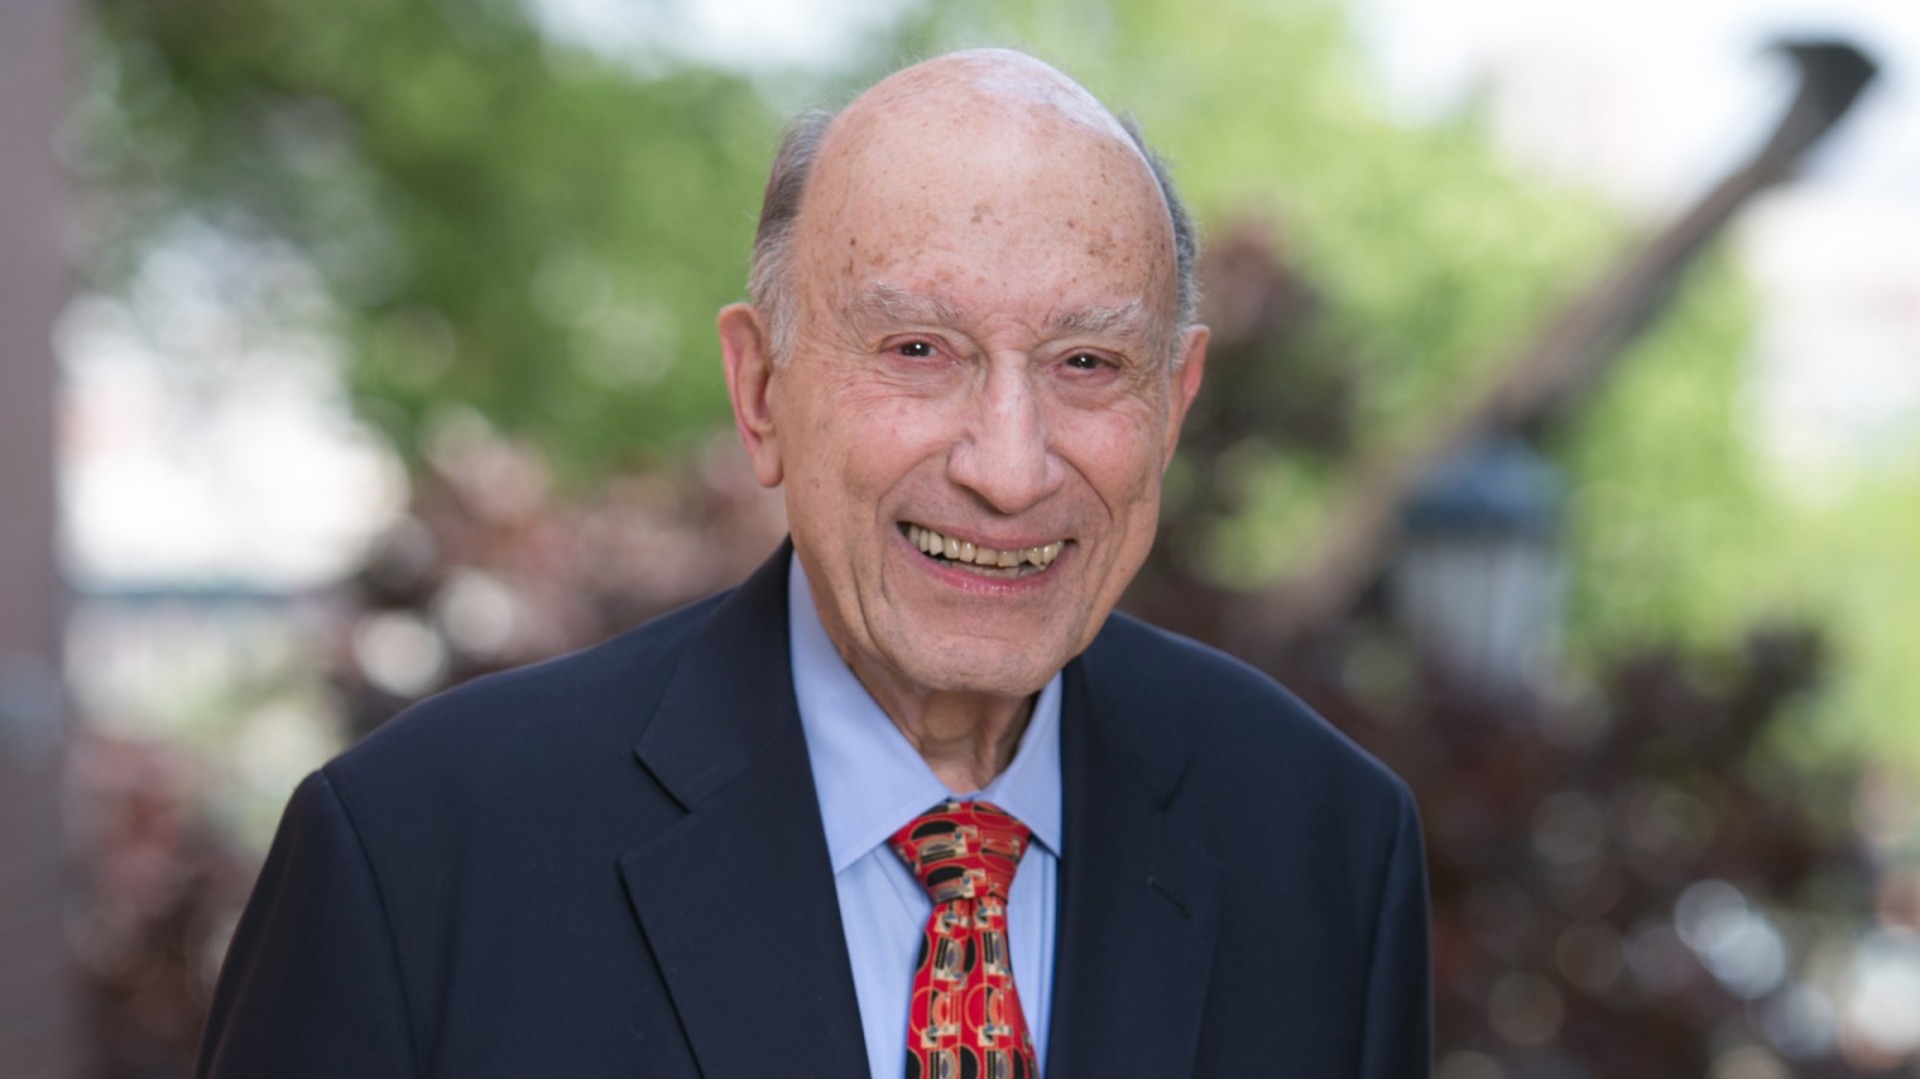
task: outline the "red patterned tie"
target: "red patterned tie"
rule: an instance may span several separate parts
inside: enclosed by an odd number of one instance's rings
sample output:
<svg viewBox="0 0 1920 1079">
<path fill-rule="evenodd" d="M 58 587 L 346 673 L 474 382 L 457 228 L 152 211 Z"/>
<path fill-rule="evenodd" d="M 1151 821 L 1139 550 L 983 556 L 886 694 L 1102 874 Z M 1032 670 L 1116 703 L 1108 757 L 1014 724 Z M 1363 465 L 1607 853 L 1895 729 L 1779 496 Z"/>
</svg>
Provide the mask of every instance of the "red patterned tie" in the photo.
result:
<svg viewBox="0 0 1920 1079">
<path fill-rule="evenodd" d="M 933 901 L 914 981 L 908 1035 L 906 1079 L 1038 1079 L 1036 1057 L 1014 984 L 1007 939 L 1006 900 L 1019 860 L 1028 845 L 1031 830 L 990 802 L 945 802 L 934 807 L 892 835 L 890 845 L 924 885 Z"/>
</svg>

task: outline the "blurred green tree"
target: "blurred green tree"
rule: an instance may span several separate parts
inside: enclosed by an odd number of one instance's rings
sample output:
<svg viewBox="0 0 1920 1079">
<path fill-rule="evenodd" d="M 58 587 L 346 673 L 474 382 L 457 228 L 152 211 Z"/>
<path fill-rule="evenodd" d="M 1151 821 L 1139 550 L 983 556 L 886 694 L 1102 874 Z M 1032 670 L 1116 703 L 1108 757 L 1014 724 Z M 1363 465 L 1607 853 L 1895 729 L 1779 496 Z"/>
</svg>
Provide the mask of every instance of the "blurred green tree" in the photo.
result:
<svg viewBox="0 0 1920 1079">
<path fill-rule="evenodd" d="M 330 327 L 349 358 L 352 389 L 365 414 L 409 456 L 421 450 L 436 403 L 459 402 L 540 447 L 568 478 L 589 479 L 678 446 L 711 426 L 725 405 L 708 329 L 712 311 L 740 294 L 767 146 L 778 124 L 772 108 L 745 78 L 665 55 L 642 67 L 548 40 L 521 6 L 484 0 L 348 0 L 319 6 L 287 0 L 193 0 L 164 4 L 100 0 L 89 44 L 94 81 L 79 160 L 106 208 L 92 264 L 104 279 L 129 271 L 141 250 L 183 217 L 242 238 L 284 241 L 317 271 L 337 316 Z"/>
<path fill-rule="evenodd" d="M 1623 220 L 1594 198 L 1556 189 L 1499 162 L 1472 113 L 1417 129 L 1389 122 L 1380 101 L 1369 100 L 1338 9 L 1330 5 L 1231 5 L 1200 20 L 1161 0 L 1114 4 L 1001 4 L 990 18 L 965 5 L 963 37 L 1031 41 L 1095 88 L 1134 106 L 1171 157 L 1203 220 L 1264 219 L 1288 269 L 1311 289 L 1318 309 L 1256 397 L 1277 411 L 1306 386 L 1338 387 L 1335 396 L 1293 410 L 1344 412 L 1339 440 L 1302 443 L 1295 428 L 1274 425 L 1234 451 L 1206 482 L 1226 487 L 1217 516 L 1193 546 L 1202 574 L 1233 588 L 1269 582 L 1298 560 L 1323 518 L 1336 463 L 1355 452 L 1408 437 L 1457 402 L 1564 297 L 1600 273 L 1631 237 Z M 1621 366 L 1623 376 L 1600 386 L 1591 411 L 1559 448 L 1575 479 L 1576 639 L 1602 649 L 1652 634 L 1711 634 L 1732 641 L 1751 617 L 1754 594 L 1732 595 L 1725 579 L 1767 556 L 1767 514 L 1734 413 L 1750 326 L 1749 299 L 1729 265 L 1712 260 L 1691 276 L 1684 298 Z M 1735 560 L 1697 558 L 1702 541 L 1712 546 Z"/>
<path fill-rule="evenodd" d="M 321 328 L 343 357 L 356 403 L 417 469 L 414 529 L 372 557 L 358 584 L 363 604 L 451 642 L 450 679 L 577 643 L 729 579 L 766 545 L 764 504 L 712 477 L 691 446 L 726 419 L 710 326 L 713 310 L 738 296 L 782 92 L 828 101 L 897 58 L 985 42 L 1029 47 L 1136 114 L 1172 163 L 1219 253 L 1208 269 L 1221 351 L 1169 487 L 1166 553 L 1186 577 L 1228 593 L 1263 587 L 1298 562 L 1322 528 L 1345 461 L 1425 427 L 1632 238 L 1625 222 L 1596 200 L 1520 175 L 1496 159 L 1472 113 L 1418 128 L 1393 123 L 1371 98 L 1337 6 L 1228 0 L 1201 13 L 1171 0 L 929 0 L 901 5 L 891 48 L 818 71 L 745 73 L 661 50 L 613 55 L 547 36 L 527 6 L 507 0 L 94 0 L 86 98 L 67 152 L 93 203 L 86 273 L 98 291 L 121 289 L 182 224 L 293 253 L 319 284 Z M 1812 514 L 1766 485 L 1739 413 L 1752 303 L 1729 264 L 1711 258 L 1552 447 L 1572 477 L 1572 654 L 1596 682 L 1563 709 L 1582 733 L 1567 744 L 1426 689 L 1391 646 L 1347 654 L 1321 706 L 1400 765 L 1429 795 L 1443 922 L 1489 888 L 1546 910 L 1571 891 L 1540 872 L 1519 818 L 1542 800 L 1630 817 L 1643 799 L 1614 787 L 1643 773 L 1685 789 L 1739 786 L 1759 732 L 1806 747 L 1806 714 L 1904 717 L 1920 692 L 1902 646 L 1920 613 L 1920 569 L 1893 570 L 1920 541 L 1920 504 L 1899 477 Z M 1808 693 L 1827 666 L 1787 664 L 1791 684 L 1760 694 L 1778 661 L 1665 662 L 1651 674 L 1617 660 L 1676 643 L 1686 656 L 1747 656 L 1755 624 L 1809 614 L 1830 619 L 1837 693 Z M 514 442 L 515 468 L 551 467 L 572 484 L 487 510 L 488 470 L 471 468 L 476 414 Z M 447 597 L 477 583 L 548 627 L 467 655 Z M 430 682 L 402 690 L 345 678 L 346 694 L 369 726 Z M 1750 872 L 1703 861 L 1671 870 L 1632 912 L 1654 918 L 1695 875 Z M 1467 941 L 1462 930 L 1451 967 L 1505 979 L 1516 960 Z M 1464 977 L 1452 1036 L 1469 1045 L 1486 987 Z M 1547 972 L 1564 910 L 1516 955 Z M 1795 788 L 1756 783 L 1756 796 L 1797 803 Z M 454 429 L 469 454 L 431 452 Z M 1611 876 L 1603 843 L 1582 864 Z M 1686 738 L 1694 728 L 1717 740 L 1709 754 Z M 1920 754 L 1909 732 L 1884 736 Z M 666 462 L 672 478 L 635 473 Z"/>
<path fill-rule="evenodd" d="M 284 241 L 319 273 L 361 411 L 415 460 L 452 404 L 533 445 L 576 486 L 679 453 L 725 419 L 710 313 L 740 293 L 759 186 L 778 121 L 773 89 L 793 90 L 795 73 L 729 70 L 660 50 L 615 56 L 545 35 L 528 5 L 498 0 L 347 0 L 323 7 L 284 0 L 95 0 L 94 79 L 73 157 L 100 198 L 90 267 L 108 288 L 169 225 L 185 217 L 223 231 Z M 1174 553 L 1223 589 L 1255 588 L 1295 565 L 1323 525 L 1340 461 L 1419 429 L 1630 239 L 1623 221 L 1598 201 L 1522 176 L 1495 158 L 1473 113 L 1417 128 L 1391 122 L 1367 85 L 1337 3 L 1219 4 L 1200 18 L 1171 0 L 928 2 L 900 6 L 892 57 L 981 42 L 1026 46 L 1135 112 L 1170 158 L 1203 223 L 1223 237 L 1236 221 L 1263 220 L 1316 310 L 1288 340 L 1288 358 L 1235 387 L 1249 397 L 1202 401 L 1193 436 L 1223 407 L 1267 409 L 1274 422 L 1173 478 Z M 1853 697 L 1852 716 L 1902 714 L 1879 693 L 1920 694 L 1889 649 L 1885 614 L 1865 609 L 1875 584 L 1809 585 L 1789 571 L 1835 574 L 1859 527 L 1893 512 L 1865 496 L 1825 515 L 1799 512 L 1764 483 L 1738 414 L 1751 301 L 1728 264 L 1710 259 L 1556 447 L 1574 479 L 1571 653 L 1594 658 L 1651 637 L 1730 645 L 1757 619 L 1826 610 L 1841 621 L 1839 670 L 1861 669 L 1880 707 Z M 863 55 L 797 77 L 815 101 L 862 81 L 891 56 Z M 1913 591 L 1911 569 L 1889 586 Z"/>
</svg>

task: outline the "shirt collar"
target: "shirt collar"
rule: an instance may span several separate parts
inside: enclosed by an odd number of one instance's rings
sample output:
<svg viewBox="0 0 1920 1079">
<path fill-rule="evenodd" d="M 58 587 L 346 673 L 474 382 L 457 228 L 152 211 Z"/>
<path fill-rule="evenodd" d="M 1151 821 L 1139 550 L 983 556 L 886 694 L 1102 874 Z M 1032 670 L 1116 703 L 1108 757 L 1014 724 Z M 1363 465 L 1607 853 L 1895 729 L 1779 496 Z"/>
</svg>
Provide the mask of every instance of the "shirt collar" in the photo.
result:
<svg viewBox="0 0 1920 1079">
<path fill-rule="evenodd" d="M 840 657 L 822 626 L 805 573 L 794 555 L 789 568 L 788 600 L 790 651 L 795 691 L 834 873 L 839 874 L 932 805 L 955 796 L 933 772 Z M 1059 741 L 1061 678 L 1057 673 L 1042 689 L 1010 766 L 982 790 L 958 796 L 989 800 L 1029 826 L 1035 839 L 1057 858 L 1061 853 L 1061 763 Z"/>
</svg>

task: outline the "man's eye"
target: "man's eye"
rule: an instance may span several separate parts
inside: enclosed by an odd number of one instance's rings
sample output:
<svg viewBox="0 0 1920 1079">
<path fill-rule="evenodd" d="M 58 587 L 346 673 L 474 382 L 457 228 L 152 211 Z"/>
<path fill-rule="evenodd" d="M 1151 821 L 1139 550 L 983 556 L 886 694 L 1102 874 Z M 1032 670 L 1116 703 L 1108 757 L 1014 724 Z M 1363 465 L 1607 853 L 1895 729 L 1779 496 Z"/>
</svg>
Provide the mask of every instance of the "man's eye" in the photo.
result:
<svg viewBox="0 0 1920 1079">
<path fill-rule="evenodd" d="M 896 346 L 896 351 L 903 356 L 910 358 L 928 358 L 934 356 L 934 349 L 929 343 L 922 341 L 909 341 Z"/>
<path fill-rule="evenodd" d="M 1065 362 L 1068 366 L 1076 370 L 1087 371 L 1097 370 L 1103 366 L 1105 361 L 1097 355 L 1085 353 L 1079 353 L 1068 356 Z"/>
</svg>

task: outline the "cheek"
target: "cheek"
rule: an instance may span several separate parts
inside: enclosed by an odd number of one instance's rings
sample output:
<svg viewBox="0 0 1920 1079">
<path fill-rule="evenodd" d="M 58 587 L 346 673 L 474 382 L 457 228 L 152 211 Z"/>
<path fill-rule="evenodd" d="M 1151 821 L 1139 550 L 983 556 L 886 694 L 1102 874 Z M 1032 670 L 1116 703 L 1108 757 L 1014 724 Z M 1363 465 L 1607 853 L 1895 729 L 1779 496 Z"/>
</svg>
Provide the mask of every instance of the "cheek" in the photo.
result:
<svg viewBox="0 0 1920 1079">
<path fill-rule="evenodd" d="M 1152 502 L 1157 498 L 1164 424 L 1156 423 L 1148 410 L 1141 409 L 1138 413 L 1110 411 L 1079 417 L 1056 443 L 1120 524 L 1135 520 L 1141 512 L 1158 513 Z"/>
<path fill-rule="evenodd" d="M 955 427 L 954 404 L 951 400 L 918 398 L 893 394 L 859 393 L 845 395 L 836 401 L 836 415 L 825 421 L 841 429 L 837 437 L 869 469 L 900 471 L 951 442 Z"/>
<path fill-rule="evenodd" d="M 822 399 L 820 409 L 806 419 L 806 444 L 792 455 L 803 463 L 799 475 L 789 474 L 790 499 L 804 504 L 795 508 L 816 518 L 828 513 L 839 521 L 837 528 L 863 529 L 867 523 L 897 511 L 899 497 L 910 477 L 926 470 L 928 461 L 943 461 L 952 430 L 951 405 L 881 394 L 848 392 Z"/>
</svg>

